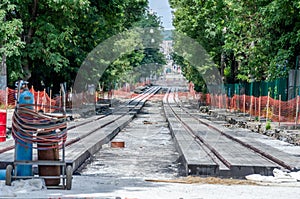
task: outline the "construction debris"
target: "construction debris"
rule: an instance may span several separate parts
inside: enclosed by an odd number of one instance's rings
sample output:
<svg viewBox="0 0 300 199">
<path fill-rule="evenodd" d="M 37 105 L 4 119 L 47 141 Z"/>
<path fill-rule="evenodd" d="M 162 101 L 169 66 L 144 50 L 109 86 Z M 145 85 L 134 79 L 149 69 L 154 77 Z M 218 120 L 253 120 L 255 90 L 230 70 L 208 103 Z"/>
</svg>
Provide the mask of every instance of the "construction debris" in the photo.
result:
<svg viewBox="0 0 300 199">
<path fill-rule="evenodd" d="M 246 179 L 253 182 L 270 183 L 291 183 L 300 182 L 300 171 L 296 172 L 290 172 L 282 171 L 278 169 L 274 169 L 273 172 L 273 176 L 263 176 L 259 174 L 254 174 L 246 176 Z"/>
<path fill-rule="evenodd" d="M 175 179 L 147 179 L 144 181 L 150 182 L 154 182 L 173 183 L 192 184 L 212 184 L 231 185 L 257 185 L 257 183 L 251 181 L 235 179 L 225 179 L 214 177 L 206 177 L 192 176 L 188 176 L 186 177 Z"/>
</svg>

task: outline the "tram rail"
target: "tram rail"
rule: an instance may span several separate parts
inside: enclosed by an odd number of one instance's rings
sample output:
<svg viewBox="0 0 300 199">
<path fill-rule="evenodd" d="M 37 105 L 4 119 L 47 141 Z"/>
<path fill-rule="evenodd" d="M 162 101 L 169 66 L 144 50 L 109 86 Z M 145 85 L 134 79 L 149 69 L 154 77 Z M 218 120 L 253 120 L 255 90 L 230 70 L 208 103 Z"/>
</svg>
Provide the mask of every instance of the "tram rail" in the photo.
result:
<svg viewBox="0 0 300 199">
<path fill-rule="evenodd" d="M 282 160 L 282 158 L 285 154 L 276 150 L 270 151 L 268 147 L 264 148 L 262 144 L 259 146 L 241 139 L 230 130 L 222 126 L 213 123 L 213 122 L 203 119 L 192 114 L 186 109 L 182 105 L 179 101 L 177 92 L 175 88 L 169 89 L 164 98 L 164 108 L 167 119 L 171 128 L 178 122 L 182 126 L 181 130 L 181 134 L 185 133 L 192 137 L 193 142 L 198 144 L 200 146 L 197 150 L 202 150 L 206 156 L 207 162 L 202 161 L 196 167 L 194 164 L 196 158 L 192 151 L 186 148 L 181 139 L 176 137 L 183 136 L 173 131 L 179 149 L 184 157 L 187 174 L 212 175 L 234 177 L 241 177 L 249 174 L 256 173 L 271 175 L 274 168 L 281 168 L 291 170 L 298 170 L 300 165 L 295 156 L 285 155 L 290 156 L 289 159 Z M 193 163 L 189 163 L 186 159 L 191 158 L 187 156 L 193 156 Z M 211 164 L 210 169 L 207 169 L 209 164 Z M 230 157 L 235 154 L 238 157 Z M 239 151 L 244 154 L 239 155 Z M 280 157 L 275 156 L 280 153 Z M 202 157 L 197 157 L 204 159 L 203 154 Z M 291 158 L 294 161 L 289 162 Z M 273 151 L 277 152 L 272 154 Z M 176 118 L 175 120 L 171 118 Z M 191 143 L 190 145 L 194 147 Z"/>
<path fill-rule="evenodd" d="M 75 144 L 81 140 L 85 139 L 90 136 L 94 133 L 103 128 L 119 120 L 129 114 L 135 114 L 131 112 L 136 111 L 141 108 L 146 100 L 147 100 L 160 90 L 160 87 L 153 86 L 149 88 L 142 93 L 136 96 L 125 103 L 122 104 L 118 107 L 112 112 L 108 114 L 99 116 L 93 116 L 92 118 L 88 118 L 78 122 L 72 122 L 67 125 L 68 136 L 67 140 L 65 144 L 67 152 L 68 148 Z M 9 153 L 14 149 L 14 140 L 9 140 L 4 143 L 0 145 L 0 158 L 2 154 Z M 3 169 L 10 163 L 9 161 L 0 159 L 0 167 Z M 77 133 L 78 128 L 84 129 L 88 129 L 83 132 Z M 94 128 L 87 128 L 92 125 Z M 74 172 L 77 168 L 73 168 Z M 76 166 L 80 166 L 77 163 Z"/>
</svg>

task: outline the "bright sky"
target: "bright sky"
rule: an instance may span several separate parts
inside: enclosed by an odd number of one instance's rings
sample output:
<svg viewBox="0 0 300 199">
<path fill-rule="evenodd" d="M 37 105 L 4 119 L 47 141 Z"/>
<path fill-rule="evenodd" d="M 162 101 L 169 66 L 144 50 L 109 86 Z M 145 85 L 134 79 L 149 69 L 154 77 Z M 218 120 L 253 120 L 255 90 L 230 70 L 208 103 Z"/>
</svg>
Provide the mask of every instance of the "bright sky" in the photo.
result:
<svg viewBox="0 0 300 199">
<path fill-rule="evenodd" d="M 166 29 L 164 30 L 174 29 L 173 25 L 172 24 L 172 18 L 171 9 L 168 0 L 149 0 L 149 5 L 150 9 L 151 9 L 155 12 L 156 12 L 159 17 L 160 15 L 163 25 L 163 27 Z"/>
</svg>

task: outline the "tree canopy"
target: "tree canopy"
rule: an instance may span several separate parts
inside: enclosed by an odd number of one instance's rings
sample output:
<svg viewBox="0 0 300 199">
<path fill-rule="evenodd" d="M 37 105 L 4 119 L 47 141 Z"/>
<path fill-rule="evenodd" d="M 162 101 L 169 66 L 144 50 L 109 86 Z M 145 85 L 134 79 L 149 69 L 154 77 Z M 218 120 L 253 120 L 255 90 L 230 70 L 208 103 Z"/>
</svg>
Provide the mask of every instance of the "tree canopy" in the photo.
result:
<svg viewBox="0 0 300 199">
<path fill-rule="evenodd" d="M 20 63 L 20 59 L 16 59 L 16 57 L 20 58 L 21 54 L 21 50 L 24 48 L 24 44 L 19 36 L 22 31 L 22 21 L 16 17 L 16 5 L 11 4 L 9 0 L 3 0 L 0 4 L 0 49 L 1 77 L 1 83 L 5 88 L 6 84 L 6 78 L 5 80 L 6 72 L 6 66 L 7 60 L 15 70 Z M 19 75 L 15 72 L 10 73 L 10 77 L 15 78 Z"/>
<path fill-rule="evenodd" d="M 299 55 L 300 17 L 300 1 L 276 0 L 257 0 L 253 1 L 247 0 L 242 1 L 228 0 L 186 0 L 182 1 L 178 0 L 170 0 L 171 7 L 174 9 L 174 25 L 177 31 L 181 32 L 194 39 L 204 47 L 217 65 L 226 83 L 234 83 L 239 81 L 270 80 L 283 77 L 287 77 L 289 70 L 295 68 L 296 57 Z M 199 81 L 192 77 L 187 77 L 192 81 Z"/>
<path fill-rule="evenodd" d="M 19 79 L 26 79 L 38 89 L 49 87 L 59 88 L 59 84 L 66 81 L 70 88 L 73 83 L 78 70 L 88 54 L 100 43 L 113 36 L 137 26 L 142 27 L 147 27 L 153 25 L 156 27 L 160 24 L 159 18 L 149 14 L 147 10 L 148 4 L 148 0 L 47 0 L 43 1 L 33 0 L 2 0 L 0 4 L 0 30 L 0 60 L 3 67 L 7 66 L 9 86 Z M 149 55 L 152 54 L 157 59 L 152 61 L 163 63 L 159 51 L 147 52 L 144 50 L 124 56 L 113 63 L 113 69 L 111 69 L 105 74 L 108 80 L 112 78 L 118 79 L 120 75 L 125 71 L 136 65 L 143 64 L 150 61 Z"/>
</svg>

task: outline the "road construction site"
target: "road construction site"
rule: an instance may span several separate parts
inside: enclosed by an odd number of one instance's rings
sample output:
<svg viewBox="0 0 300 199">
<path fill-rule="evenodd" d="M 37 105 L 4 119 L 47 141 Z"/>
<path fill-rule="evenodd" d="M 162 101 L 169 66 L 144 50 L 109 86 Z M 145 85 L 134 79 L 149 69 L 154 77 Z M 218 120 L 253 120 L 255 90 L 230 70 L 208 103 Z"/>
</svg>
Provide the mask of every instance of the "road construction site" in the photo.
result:
<svg viewBox="0 0 300 199">
<path fill-rule="evenodd" d="M 226 128 L 225 122 L 214 122 L 209 114 L 200 112 L 188 103 L 190 99 L 180 97 L 180 92 L 185 91 L 186 87 L 182 78 L 179 76 L 170 78 L 169 82 L 163 84 L 159 82 L 134 98 L 113 108 L 112 114 L 96 115 L 86 118 L 79 118 L 68 122 L 68 137 L 66 143 L 66 164 L 72 166 L 72 188 L 68 190 L 47 189 L 47 186 L 42 186 L 42 190 L 31 191 L 19 189 L 15 186 L 2 186 L 3 193 L 13 197 L 46 197 L 50 198 L 65 197 L 129 198 L 231 198 L 240 194 L 245 198 L 296 198 L 299 193 L 299 180 L 295 174 L 292 178 L 290 173 L 297 174 L 300 167 L 299 154 L 299 147 L 249 130 L 239 128 L 233 129 Z M 0 161 L 2 169 L 14 164 L 14 141 L 11 139 L 1 145 Z M 225 195 L 215 196 L 215 190 L 226 191 Z M 159 99 L 154 97 L 157 92 L 163 93 L 164 98 Z M 274 181 L 270 178 L 266 181 L 262 180 L 264 176 L 272 177 Z"/>
</svg>

